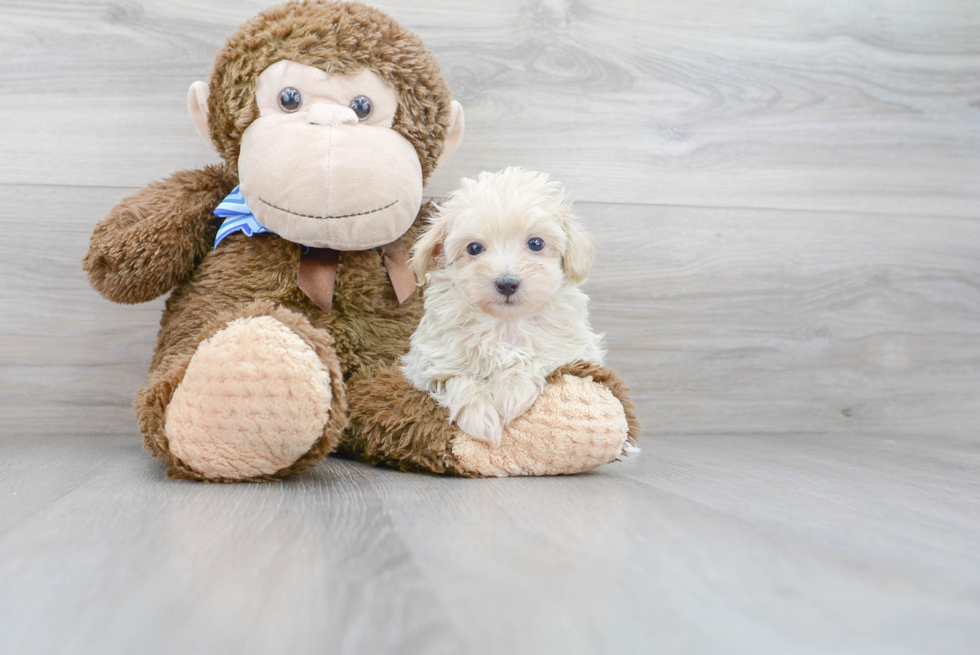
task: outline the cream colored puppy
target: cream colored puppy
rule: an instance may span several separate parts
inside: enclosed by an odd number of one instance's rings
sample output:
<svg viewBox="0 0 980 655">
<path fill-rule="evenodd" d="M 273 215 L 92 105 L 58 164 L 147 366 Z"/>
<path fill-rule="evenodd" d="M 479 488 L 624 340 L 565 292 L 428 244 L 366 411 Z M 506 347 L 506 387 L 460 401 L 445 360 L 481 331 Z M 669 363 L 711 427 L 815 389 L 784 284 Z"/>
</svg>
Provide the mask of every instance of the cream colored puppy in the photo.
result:
<svg viewBox="0 0 980 655">
<path fill-rule="evenodd" d="M 546 377 L 560 366 L 582 360 L 602 364 L 601 336 L 594 333 L 589 324 L 586 295 L 578 288 L 592 269 L 595 244 L 573 216 L 563 188 L 545 174 L 510 167 L 498 173 L 481 173 L 476 180 L 462 179 L 462 188 L 451 194 L 413 247 L 413 266 L 420 282 L 429 281 L 424 294 L 425 314 L 411 340 L 410 350 L 402 359 L 402 372 L 416 388 L 430 393 L 464 432 L 498 447 L 504 428 L 529 408 L 543 391 Z"/>
</svg>

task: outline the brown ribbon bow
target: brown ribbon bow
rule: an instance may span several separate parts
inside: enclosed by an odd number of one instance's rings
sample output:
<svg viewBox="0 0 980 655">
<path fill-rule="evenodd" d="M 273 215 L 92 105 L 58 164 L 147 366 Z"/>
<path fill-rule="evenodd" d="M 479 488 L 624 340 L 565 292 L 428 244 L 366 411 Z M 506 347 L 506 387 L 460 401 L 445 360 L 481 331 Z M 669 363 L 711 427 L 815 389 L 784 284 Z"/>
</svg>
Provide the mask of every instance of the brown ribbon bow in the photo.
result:
<svg viewBox="0 0 980 655">
<path fill-rule="evenodd" d="M 332 301 L 340 253 L 332 248 L 305 248 L 301 256 L 298 274 L 298 286 L 323 312 L 330 314 L 332 306 Z M 409 265 L 409 252 L 400 239 L 381 247 L 381 257 L 400 305 L 414 293 L 416 287 L 415 277 Z"/>
</svg>

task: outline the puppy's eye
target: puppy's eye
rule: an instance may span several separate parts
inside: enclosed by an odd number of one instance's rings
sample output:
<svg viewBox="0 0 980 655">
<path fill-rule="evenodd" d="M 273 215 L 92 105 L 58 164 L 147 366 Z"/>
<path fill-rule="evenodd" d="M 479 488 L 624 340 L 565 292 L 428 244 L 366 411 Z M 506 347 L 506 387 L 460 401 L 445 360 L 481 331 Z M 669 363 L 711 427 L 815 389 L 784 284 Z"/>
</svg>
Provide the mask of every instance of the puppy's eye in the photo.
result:
<svg viewBox="0 0 980 655">
<path fill-rule="evenodd" d="M 361 95 L 354 98 L 350 103 L 350 107 L 361 121 L 367 119 L 371 114 L 373 110 L 373 106 L 371 101 L 368 97 Z"/>
<path fill-rule="evenodd" d="M 476 256 L 480 254 L 484 251 L 484 247 L 480 244 L 476 242 L 473 242 L 468 245 L 466 249 L 468 253 L 472 256 Z"/>
<path fill-rule="evenodd" d="M 541 251 L 544 247 L 544 241 L 541 239 L 536 237 L 531 239 L 527 243 L 527 247 L 531 250 L 536 252 Z"/>
<path fill-rule="evenodd" d="M 278 101 L 280 108 L 287 113 L 292 113 L 298 110 L 302 104 L 302 95 L 298 90 L 292 87 L 286 87 L 281 90 L 279 94 Z"/>
</svg>

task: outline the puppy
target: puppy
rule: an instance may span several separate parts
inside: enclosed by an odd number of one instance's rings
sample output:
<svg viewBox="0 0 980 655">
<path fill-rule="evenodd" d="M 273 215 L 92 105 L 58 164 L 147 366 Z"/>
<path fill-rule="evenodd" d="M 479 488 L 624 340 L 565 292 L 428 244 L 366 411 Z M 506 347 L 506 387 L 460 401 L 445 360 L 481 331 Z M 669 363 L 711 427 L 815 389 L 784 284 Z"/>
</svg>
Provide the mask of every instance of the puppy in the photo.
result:
<svg viewBox="0 0 980 655">
<path fill-rule="evenodd" d="M 417 388 L 430 393 L 450 414 L 449 419 L 472 437 L 498 447 L 505 427 L 529 408 L 541 394 L 547 376 L 560 366 L 581 360 L 602 364 L 601 337 L 590 328 L 587 309 L 588 298 L 578 287 L 588 276 L 594 260 L 594 241 L 578 224 L 562 187 L 542 173 L 512 167 L 498 173 L 481 173 L 476 180 L 462 179 L 462 187 L 447 198 L 413 248 L 412 264 L 420 284 L 429 281 L 424 294 L 425 314 L 412 337 L 409 352 L 401 359 L 403 375 Z"/>
</svg>

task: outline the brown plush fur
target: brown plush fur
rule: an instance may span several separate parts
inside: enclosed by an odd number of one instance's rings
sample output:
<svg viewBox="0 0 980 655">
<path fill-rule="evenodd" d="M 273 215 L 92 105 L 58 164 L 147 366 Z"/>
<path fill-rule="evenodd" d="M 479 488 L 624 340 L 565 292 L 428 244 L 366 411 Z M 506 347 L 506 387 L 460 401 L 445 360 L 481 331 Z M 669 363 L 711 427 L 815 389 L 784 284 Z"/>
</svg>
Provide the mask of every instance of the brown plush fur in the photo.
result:
<svg viewBox="0 0 980 655">
<path fill-rule="evenodd" d="M 422 471 L 466 477 L 480 477 L 477 473 L 463 468 L 452 452 L 452 441 L 461 434 L 456 426 L 448 422 L 448 410 L 438 406 L 430 395 L 414 388 L 395 366 L 370 376 L 359 376 L 351 381 L 348 391 L 350 406 L 350 426 L 338 453 L 376 464 L 382 464 L 410 471 Z M 628 443 L 635 444 L 640 435 L 640 426 L 635 413 L 635 407 L 627 396 L 628 388 L 615 371 L 596 364 L 580 362 L 557 369 L 547 380 L 552 384 L 566 374 L 590 379 L 608 388 L 623 405 L 628 427 Z"/>
<path fill-rule="evenodd" d="M 391 367 L 370 376 L 358 376 L 350 382 L 348 393 L 351 401 L 348 433 L 337 454 L 358 458 L 373 464 L 382 464 L 408 471 L 429 471 L 435 473 L 470 477 L 465 470 L 458 466 L 451 452 L 451 444 L 457 433 L 457 427 L 447 422 L 448 412 L 437 405 L 431 396 L 412 387 L 397 368 Z"/>
<path fill-rule="evenodd" d="M 297 272 L 302 247 L 272 234 L 264 234 L 251 237 L 238 233 L 230 235 L 206 257 L 195 272 L 193 283 L 179 286 L 167 301 L 152 367 L 171 354 L 193 352 L 202 329 L 218 311 L 235 313 L 237 307 L 256 299 L 262 299 L 290 309 L 305 317 L 315 328 L 327 330 L 332 336 L 345 378 L 362 369 L 389 364 L 406 351 L 409 338 L 421 316 L 420 294 L 416 293 L 399 306 L 378 251 L 341 252 L 334 292 L 334 306 L 330 315 L 325 314 L 297 287 Z M 401 239 L 407 246 L 417 234 L 421 219 Z M 425 206 L 420 217 L 431 209 Z"/>
<path fill-rule="evenodd" d="M 452 120 L 449 90 L 435 59 L 417 36 L 407 31 L 383 12 L 360 3 L 322 2 L 293 2 L 266 10 L 241 26 L 218 54 L 210 80 L 209 119 L 212 142 L 235 173 L 242 133 L 258 115 L 254 94 L 259 74 L 270 65 L 284 59 L 316 67 L 330 74 L 350 73 L 365 69 L 375 72 L 395 90 L 399 97 L 399 107 L 392 127 L 415 147 L 422 165 L 424 181 L 432 173 L 443 149 L 446 134 Z"/>
<path fill-rule="evenodd" d="M 186 280 L 212 247 L 219 222 L 212 214 L 213 210 L 238 182 L 235 176 L 222 166 L 209 166 L 201 170 L 177 172 L 164 181 L 155 182 L 119 203 L 97 227 L 92 235 L 90 249 L 83 261 L 91 286 L 106 298 L 115 302 L 128 304 L 145 302 L 160 296 Z"/>
</svg>

